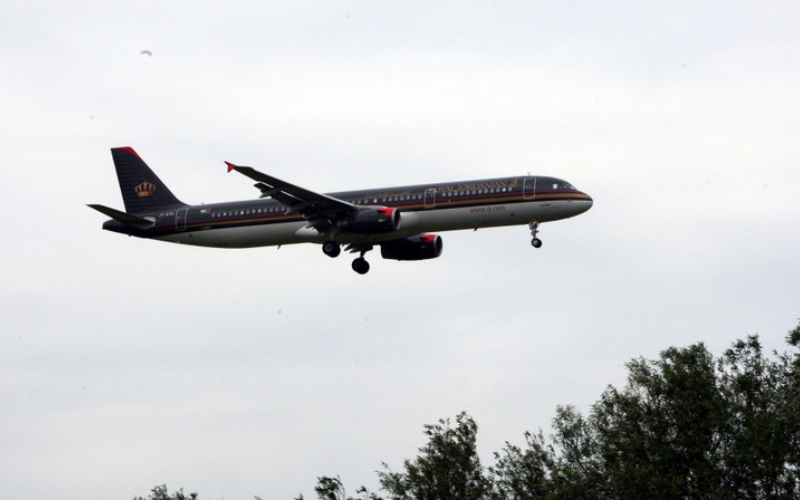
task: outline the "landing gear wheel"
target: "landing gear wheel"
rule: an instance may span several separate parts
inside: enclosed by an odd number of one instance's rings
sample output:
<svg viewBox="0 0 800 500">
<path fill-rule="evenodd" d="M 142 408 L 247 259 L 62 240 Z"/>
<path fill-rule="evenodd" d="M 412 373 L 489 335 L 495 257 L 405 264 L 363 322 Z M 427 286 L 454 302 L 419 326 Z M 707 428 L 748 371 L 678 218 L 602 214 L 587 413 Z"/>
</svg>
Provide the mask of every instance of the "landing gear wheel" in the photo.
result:
<svg viewBox="0 0 800 500">
<path fill-rule="evenodd" d="M 532 238 L 531 245 L 535 248 L 540 248 L 542 245 L 542 241 L 537 237 L 538 231 L 538 227 L 539 223 L 534 221 L 529 223 L 529 228 L 531 232 Z"/>
<path fill-rule="evenodd" d="M 352 269 L 356 272 L 362 275 L 366 274 L 370 269 L 370 264 L 363 257 L 359 257 L 353 261 L 352 265 Z"/>
<path fill-rule="evenodd" d="M 330 257 L 334 258 L 339 256 L 341 252 L 341 248 L 336 242 L 328 240 L 324 243 L 322 247 L 324 253 Z"/>
</svg>

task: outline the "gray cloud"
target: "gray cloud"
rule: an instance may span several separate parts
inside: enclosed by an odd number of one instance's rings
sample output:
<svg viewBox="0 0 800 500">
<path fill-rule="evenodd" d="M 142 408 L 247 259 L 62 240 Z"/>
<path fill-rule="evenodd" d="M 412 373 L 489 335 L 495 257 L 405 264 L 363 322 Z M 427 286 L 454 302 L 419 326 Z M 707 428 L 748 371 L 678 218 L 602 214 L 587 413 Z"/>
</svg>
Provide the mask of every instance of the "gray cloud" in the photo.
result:
<svg viewBox="0 0 800 500">
<path fill-rule="evenodd" d="M 702 340 L 717 354 L 737 337 L 758 332 L 768 347 L 782 349 L 784 332 L 796 324 L 800 267 L 797 257 L 798 111 L 796 5 L 665 4 L 600 7 L 593 3 L 519 7 L 421 3 L 392 7 L 350 2 L 285 6 L 134 3 L 99 7 L 88 3 L 44 9 L 32 4 L 7 9 L 2 37 L 3 175 L 0 191 L 4 213 L 0 283 L 2 310 L 0 482 L 12 497 L 129 498 L 163 482 L 216 498 L 311 496 L 317 475 L 340 474 L 347 485 L 374 485 L 381 460 L 396 467 L 423 443 L 422 425 L 467 409 L 480 424 L 480 448 L 487 463 L 506 440 L 521 442 L 524 430 L 548 429 L 556 404 L 574 403 L 585 410 L 608 384 L 624 384 L 626 360 Z M 580 218 L 542 226 L 543 249 L 532 251 L 525 227 L 445 234 L 445 253 L 435 262 L 395 263 L 372 256 L 373 271 L 366 277 L 354 275 L 347 259 L 330 260 L 310 246 L 229 251 L 179 247 L 101 232 L 102 219 L 84 203 L 121 204 L 108 147 L 133 145 L 179 197 L 193 203 L 256 197 L 250 182 L 224 173 L 223 159 L 250 165 L 318 191 L 520 174 L 550 174 L 567 179 L 594 197 L 596 206 Z"/>
</svg>

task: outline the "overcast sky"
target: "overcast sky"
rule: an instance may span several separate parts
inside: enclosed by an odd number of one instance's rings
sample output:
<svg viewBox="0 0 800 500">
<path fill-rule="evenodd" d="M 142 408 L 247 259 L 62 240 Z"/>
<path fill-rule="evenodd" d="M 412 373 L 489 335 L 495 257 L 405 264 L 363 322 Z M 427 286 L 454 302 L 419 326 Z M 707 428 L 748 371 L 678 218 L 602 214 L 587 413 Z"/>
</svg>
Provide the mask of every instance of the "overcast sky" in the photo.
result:
<svg viewBox="0 0 800 500">
<path fill-rule="evenodd" d="M 0 493 L 4 498 L 129 499 L 159 484 L 200 492 L 200 499 L 313 498 L 317 475 L 340 475 L 351 492 L 361 483 L 375 489 L 381 461 L 396 470 L 425 443 L 421 426 L 466 410 L 479 424 L 479 449 L 486 466 L 507 441 L 522 445 L 525 430 L 549 432 L 556 404 L 574 404 L 586 412 L 608 384 L 623 386 L 629 359 L 703 341 L 717 356 L 736 339 L 758 332 L 767 348 L 784 350 L 784 336 L 800 318 L 800 8 L 796 2 L 528 2 L 272 2 L 10 2 L 0 7 L 0 93 L 3 102 L 0 198 L 4 220 L 0 244 Z M 259 194 L 244 176 L 226 175 L 224 160 L 246 165 L 320 192 L 532 173 L 563 178 L 595 198 L 593 209 L 574 219 L 541 225 L 542 249 L 534 250 L 526 226 L 444 234 L 443 257 L 418 263 L 380 260 L 379 251 L 368 254 L 373 270 L 364 277 L 352 272 L 348 255 L 332 261 L 313 245 L 237 250 L 195 248 L 130 238 L 100 230 L 104 217 L 84 205 L 96 202 L 123 209 L 109 147 L 133 146 L 180 199 L 192 203 L 254 198 Z"/>
</svg>

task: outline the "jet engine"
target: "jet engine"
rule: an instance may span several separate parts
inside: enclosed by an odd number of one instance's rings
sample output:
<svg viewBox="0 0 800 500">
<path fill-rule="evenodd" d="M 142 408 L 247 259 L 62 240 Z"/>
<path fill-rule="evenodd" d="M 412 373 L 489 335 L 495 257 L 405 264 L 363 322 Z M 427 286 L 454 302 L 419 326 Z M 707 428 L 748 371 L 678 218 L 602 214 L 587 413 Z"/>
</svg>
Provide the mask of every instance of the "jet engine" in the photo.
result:
<svg viewBox="0 0 800 500">
<path fill-rule="evenodd" d="M 383 259 L 406 260 L 424 260 L 436 258 L 441 255 L 443 247 L 443 243 L 440 236 L 433 234 L 425 234 L 421 235 L 393 241 L 389 241 L 381 243 L 381 255 Z"/>
<path fill-rule="evenodd" d="M 339 229 L 344 232 L 363 234 L 368 234 L 383 233 L 397 230 L 400 222 L 400 213 L 398 209 L 387 207 L 382 208 L 362 210 L 349 215 L 338 223 Z"/>
</svg>

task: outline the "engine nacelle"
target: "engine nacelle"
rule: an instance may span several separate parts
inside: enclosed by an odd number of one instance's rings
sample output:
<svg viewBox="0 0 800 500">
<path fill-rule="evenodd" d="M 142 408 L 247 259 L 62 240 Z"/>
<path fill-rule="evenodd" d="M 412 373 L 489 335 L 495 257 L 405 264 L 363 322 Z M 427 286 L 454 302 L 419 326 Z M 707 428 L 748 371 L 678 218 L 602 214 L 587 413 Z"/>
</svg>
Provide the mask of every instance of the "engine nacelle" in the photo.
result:
<svg viewBox="0 0 800 500">
<path fill-rule="evenodd" d="M 400 211 L 394 208 L 386 207 L 375 209 L 366 209 L 349 215 L 346 219 L 339 221 L 338 227 L 341 231 L 345 232 L 361 234 L 368 234 L 383 233 L 397 230 L 400 222 Z"/>
<path fill-rule="evenodd" d="M 443 247 L 443 243 L 440 236 L 433 234 L 423 234 L 423 235 L 381 243 L 381 255 L 384 259 L 405 260 L 411 261 L 416 260 L 424 260 L 436 258 L 441 255 Z"/>
</svg>

